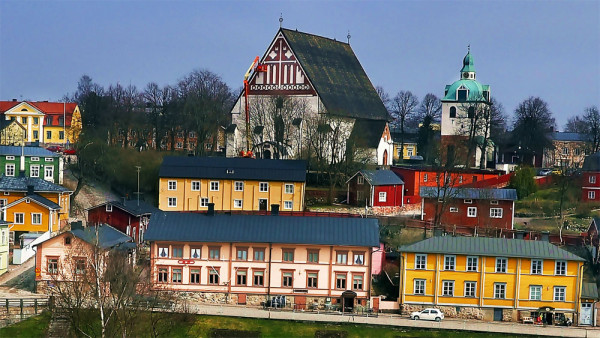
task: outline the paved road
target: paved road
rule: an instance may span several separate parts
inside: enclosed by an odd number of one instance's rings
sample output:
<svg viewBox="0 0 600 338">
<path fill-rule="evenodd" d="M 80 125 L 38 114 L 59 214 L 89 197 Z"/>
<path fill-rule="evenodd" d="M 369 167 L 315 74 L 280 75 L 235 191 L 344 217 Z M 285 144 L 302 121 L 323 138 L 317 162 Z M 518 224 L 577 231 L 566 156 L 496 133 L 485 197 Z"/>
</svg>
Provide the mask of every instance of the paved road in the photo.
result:
<svg viewBox="0 0 600 338">
<path fill-rule="evenodd" d="M 505 333 L 520 335 L 525 334 L 559 337 L 600 337 L 600 330 L 592 328 L 576 327 L 542 327 L 525 324 L 502 322 L 486 322 L 474 320 L 467 320 L 447 319 L 441 322 L 415 321 L 396 315 L 381 315 L 377 317 L 363 317 L 334 314 L 320 314 L 304 312 L 269 311 L 260 309 L 235 306 L 195 304 L 191 306 L 191 311 L 204 315 L 216 315 L 255 318 L 278 319 L 318 322 L 361 323 L 376 325 L 438 329 L 467 330 L 471 331 Z"/>
</svg>

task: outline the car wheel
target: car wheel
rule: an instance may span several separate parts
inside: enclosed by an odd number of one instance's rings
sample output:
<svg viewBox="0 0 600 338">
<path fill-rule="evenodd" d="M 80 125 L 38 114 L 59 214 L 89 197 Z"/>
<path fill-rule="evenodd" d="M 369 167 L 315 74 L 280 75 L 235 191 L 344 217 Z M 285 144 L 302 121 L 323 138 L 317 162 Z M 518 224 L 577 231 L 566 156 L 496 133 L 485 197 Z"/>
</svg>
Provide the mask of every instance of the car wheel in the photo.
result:
<svg viewBox="0 0 600 338">
<path fill-rule="evenodd" d="M 419 320 L 419 316 L 414 316 L 413 319 L 415 320 Z"/>
<path fill-rule="evenodd" d="M 441 318 L 440 317 L 436 317 L 435 320 L 436 322 L 440 322 L 441 320 Z"/>
</svg>

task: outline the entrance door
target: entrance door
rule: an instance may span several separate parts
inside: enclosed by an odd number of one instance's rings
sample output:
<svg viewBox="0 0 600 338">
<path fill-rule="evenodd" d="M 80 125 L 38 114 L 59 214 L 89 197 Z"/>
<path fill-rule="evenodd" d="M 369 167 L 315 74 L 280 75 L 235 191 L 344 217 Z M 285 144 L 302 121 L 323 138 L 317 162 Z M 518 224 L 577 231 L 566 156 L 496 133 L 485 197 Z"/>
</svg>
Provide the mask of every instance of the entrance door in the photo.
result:
<svg viewBox="0 0 600 338">
<path fill-rule="evenodd" d="M 238 294 L 238 304 L 240 305 L 244 305 L 246 304 L 246 300 L 247 296 L 246 294 Z"/>
<path fill-rule="evenodd" d="M 381 164 L 386 165 L 388 164 L 388 155 L 387 150 L 384 150 L 383 157 L 383 163 Z"/>
<path fill-rule="evenodd" d="M 305 310 L 306 308 L 306 297 L 304 296 L 295 296 L 295 309 L 298 310 Z"/>
<path fill-rule="evenodd" d="M 379 309 L 379 304 L 380 298 L 378 297 L 374 298 L 373 299 L 373 311 L 377 313 Z"/>
<path fill-rule="evenodd" d="M 262 210 L 266 211 L 267 210 L 268 200 L 266 199 L 259 199 L 259 210 L 264 211 Z"/>
<path fill-rule="evenodd" d="M 581 306 L 580 324 L 583 325 L 592 325 L 592 318 L 593 310 L 592 303 L 582 303 Z"/>
<path fill-rule="evenodd" d="M 354 302 L 355 298 L 353 297 L 344 297 L 343 302 L 343 308 L 344 306 L 343 312 L 353 312 L 354 306 Z"/>
<path fill-rule="evenodd" d="M 499 308 L 494 308 L 494 321 L 502 321 L 503 317 L 503 309 Z"/>
</svg>

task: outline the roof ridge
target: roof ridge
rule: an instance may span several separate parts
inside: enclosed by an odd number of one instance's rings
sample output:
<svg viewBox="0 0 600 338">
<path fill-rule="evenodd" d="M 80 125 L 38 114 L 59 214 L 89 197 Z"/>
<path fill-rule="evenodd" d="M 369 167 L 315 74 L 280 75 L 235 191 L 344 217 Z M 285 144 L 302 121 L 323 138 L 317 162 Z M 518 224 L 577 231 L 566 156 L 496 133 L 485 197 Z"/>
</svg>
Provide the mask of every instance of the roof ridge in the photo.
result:
<svg viewBox="0 0 600 338">
<path fill-rule="evenodd" d="M 298 33 L 312 36 L 320 38 L 329 40 L 335 42 L 337 42 L 350 46 L 350 44 L 346 42 L 344 42 L 335 38 L 331 38 L 320 35 L 315 34 L 301 31 L 284 28 L 283 27 L 279 29 L 282 31 L 288 31 L 294 33 Z"/>
</svg>

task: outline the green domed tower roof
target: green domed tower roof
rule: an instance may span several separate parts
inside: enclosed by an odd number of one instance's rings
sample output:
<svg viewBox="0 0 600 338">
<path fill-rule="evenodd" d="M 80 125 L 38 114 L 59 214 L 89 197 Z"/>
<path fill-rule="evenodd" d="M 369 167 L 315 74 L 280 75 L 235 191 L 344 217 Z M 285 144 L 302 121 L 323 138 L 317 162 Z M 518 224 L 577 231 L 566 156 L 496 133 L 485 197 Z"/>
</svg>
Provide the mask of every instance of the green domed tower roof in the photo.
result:
<svg viewBox="0 0 600 338">
<path fill-rule="evenodd" d="M 463 66 L 461 70 L 461 72 L 475 72 L 473 58 L 469 51 L 463 60 Z"/>
</svg>

